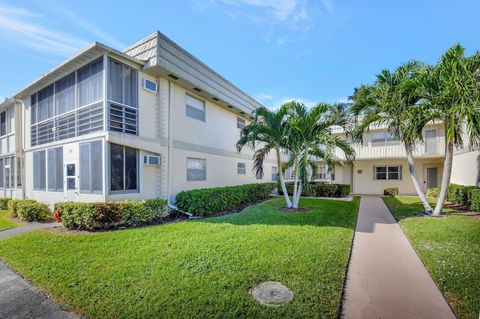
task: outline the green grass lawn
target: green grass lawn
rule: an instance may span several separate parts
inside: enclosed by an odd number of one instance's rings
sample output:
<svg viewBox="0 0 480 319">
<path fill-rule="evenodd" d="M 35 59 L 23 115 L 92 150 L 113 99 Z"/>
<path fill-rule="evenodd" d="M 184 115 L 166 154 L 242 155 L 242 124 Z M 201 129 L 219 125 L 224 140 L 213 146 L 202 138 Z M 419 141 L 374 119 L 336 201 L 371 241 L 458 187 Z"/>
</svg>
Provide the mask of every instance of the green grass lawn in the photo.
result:
<svg viewBox="0 0 480 319">
<path fill-rule="evenodd" d="M 20 224 L 10 219 L 9 218 L 10 215 L 8 211 L 0 211 L 0 231 L 11 228 L 19 226 Z"/>
<path fill-rule="evenodd" d="M 247 208 L 241 213 L 206 219 L 119 231 L 90 234 L 63 234 L 40 231 L 19 236 L 0 242 L 0 253 L 2 260 L 37 285 L 43 288 L 55 299 L 68 307 L 93 318 L 143 318 L 147 317 L 176 318 L 190 317 L 205 318 L 235 318 L 239 317 L 258 318 L 334 318 L 338 317 L 359 202 L 358 198 L 351 202 L 313 199 L 303 199 L 300 206 L 312 209 L 307 213 L 292 213 L 278 210 L 283 206 L 283 199 L 275 199 Z M 294 298 L 289 304 L 278 307 L 260 306 L 248 293 L 249 289 L 264 281 L 280 281 L 294 292 Z"/>
<path fill-rule="evenodd" d="M 453 309 L 458 318 L 478 318 L 480 307 L 480 219 L 466 216 L 448 216 L 439 218 L 423 217 L 414 217 L 415 213 L 421 211 L 423 206 L 418 198 L 412 197 L 387 197 L 383 199 L 401 226 L 433 278 Z"/>
</svg>

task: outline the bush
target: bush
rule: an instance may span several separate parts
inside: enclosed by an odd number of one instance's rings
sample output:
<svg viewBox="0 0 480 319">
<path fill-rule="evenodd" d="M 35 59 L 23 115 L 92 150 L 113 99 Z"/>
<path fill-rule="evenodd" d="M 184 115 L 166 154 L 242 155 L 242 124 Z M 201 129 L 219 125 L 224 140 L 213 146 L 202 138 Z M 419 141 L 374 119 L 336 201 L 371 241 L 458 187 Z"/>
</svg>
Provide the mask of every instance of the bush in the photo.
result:
<svg viewBox="0 0 480 319">
<path fill-rule="evenodd" d="M 456 195 L 455 202 L 461 205 L 468 207 L 470 206 L 471 191 L 477 188 L 474 186 L 472 186 L 458 185 L 456 189 Z"/>
<path fill-rule="evenodd" d="M 131 201 L 117 202 L 95 203 L 63 202 L 55 204 L 56 215 L 61 216 L 62 224 L 68 229 L 89 230 L 104 229 L 108 229 L 120 226 L 135 226 L 151 222 L 164 216 L 169 212 L 167 205 L 167 201 L 162 199 L 149 199 L 151 200 Z"/>
<path fill-rule="evenodd" d="M 31 203 L 35 203 L 38 201 L 34 200 L 30 200 L 26 199 L 24 200 L 9 200 L 7 204 L 7 208 L 9 212 L 12 217 L 18 217 L 18 213 L 17 209 L 19 203 L 24 203 L 28 202 Z"/>
<path fill-rule="evenodd" d="M 392 187 L 384 189 L 384 195 L 387 196 L 397 196 L 398 194 L 398 187 Z"/>
<path fill-rule="evenodd" d="M 8 202 L 12 200 L 9 198 L 0 198 L 0 210 L 7 210 L 8 208 Z"/>
<path fill-rule="evenodd" d="M 42 221 L 47 220 L 51 213 L 50 209 L 47 205 L 35 201 L 27 200 L 19 200 L 16 204 L 16 213 L 19 218 L 24 221 Z"/>
<path fill-rule="evenodd" d="M 471 191 L 470 204 L 470 210 L 477 212 L 480 212 L 480 188 L 476 188 Z"/>
<path fill-rule="evenodd" d="M 350 195 L 350 185 L 346 184 L 333 184 L 322 182 L 310 182 L 307 187 L 302 189 L 302 196 L 311 197 L 344 197 Z M 294 187 L 293 183 L 286 183 L 286 188 L 289 195 L 293 195 L 293 187 Z M 283 195 L 280 184 L 278 182 L 278 190 L 279 194 Z"/>
<path fill-rule="evenodd" d="M 428 189 L 426 194 L 428 197 L 437 198 L 439 197 L 440 189 L 441 188 L 432 188 Z"/>
<path fill-rule="evenodd" d="M 261 200 L 266 200 L 275 187 L 275 183 L 255 183 L 236 186 L 232 186 L 215 188 L 197 189 L 179 192 L 176 197 L 176 205 L 180 210 L 200 216 L 210 216 L 219 212 L 231 210 L 241 206 Z"/>
<path fill-rule="evenodd" d="M 454 202 L 457 200 L 457 188 L 462 185 L 454 184 L 449 184 L 448 189 L 447 196 L 447 200 Z"/>
</svg>

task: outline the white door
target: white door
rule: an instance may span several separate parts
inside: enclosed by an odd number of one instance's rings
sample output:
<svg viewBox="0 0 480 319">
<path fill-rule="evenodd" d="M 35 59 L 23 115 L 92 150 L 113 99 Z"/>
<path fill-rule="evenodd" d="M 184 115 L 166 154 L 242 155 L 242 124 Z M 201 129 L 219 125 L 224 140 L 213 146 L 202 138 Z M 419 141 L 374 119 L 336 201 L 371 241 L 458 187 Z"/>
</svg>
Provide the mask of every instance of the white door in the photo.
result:
<svg viewBox="0 0 480 319">
<path fill-rule="evenodd" d="M 426 189 L 434 188 L 438 187 L 438 167 L 437 167 L 431 166 L 433 167 L 426 167 L 426 173 L 425 171 L 426 181 Z"/>
<path fill-rule="evenodd" d="M 425 130 L 425 154 L 436 154 L 437 152 L 437 132 L 436 128 L 431 130 Z"/>
<path fill-rule="evenodd" d="M 65 201 L 78 201 L 78 177 L 77 166 L 76 162 L 66 162 L 64 165 L 64 197 Z"/>
</svg>

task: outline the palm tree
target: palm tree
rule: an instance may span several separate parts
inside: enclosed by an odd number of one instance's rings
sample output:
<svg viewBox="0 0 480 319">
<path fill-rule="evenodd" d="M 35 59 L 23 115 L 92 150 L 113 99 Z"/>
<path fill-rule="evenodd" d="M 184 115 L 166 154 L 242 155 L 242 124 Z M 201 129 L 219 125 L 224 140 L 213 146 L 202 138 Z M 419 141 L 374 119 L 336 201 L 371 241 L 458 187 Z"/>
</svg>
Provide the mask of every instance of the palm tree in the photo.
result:
<svg viewBox="0 0 480 319">
<path fill-rule="evenodd" d="M 264 107 L 260 107 L 253 112 L 253 121 L 242 129 L 240 138 L 236 144 L 236 147 L 239 152 L 246 146 L 254 150 L 254 169 L 259 176 L 263 176 L 263 164 L 266 158 L 271 151 L 275 151 L 277 163 L 279 179 L 287 207 L 291 207 L 292 203 L 288 195 L 285 184 L 282 167 L 283 165 L 281 155 L 286 149 L 287 141 L 289 134 L 289 127 L 287 122 L 288 108 L 285 104 L 275 111 L 272 111 Z"/>
<path fill-rule="evenodd" d="M 290 134 L 288 140 L 287 147 L 290 160 L 294 167 L 295 176 L 292 208 L 298 208 L 298 204 L 304 187 L 309 187 L 309 176 L 314 176 L 316 168 L 315 160 L 321 159 L 330 165 L 334 165 L 334 155 L 337 147 L 343 151 L 348 162 L 352 161 L 355 155 L 354 151 L 348 143 L 337 136 L 332 134 L 332 130 L 336 127 L 345 127 L 347 123 L 347 118 L 340 108 L 333 107 L 325 103 L 320 103 L 309 109 L 303 104 L 298 102 L 293 101 L 288 104 L 290 118 L 288 122 L 291 128 Z"/>
<path fill-rule="evenodd" d="M 351 109 L 352 115 L 357 116 L 362 115 L 361 119 L 351 133 L 355 140 L 362 141 L 363 134 L 368 131 L 372 125 L 385 125 L 390 133 L 400 140 L 404 146 L 407 157 L 407 162 L 410 175 L 416 191 L 421 200 L 426 214 L 432 213 L 432 209 L 422 189 L 417 174 L 413 152 L 416 142 L 423 140 L 422 131 L 429 119 L 418 102 L 421 98 L 416 93 L 416 88 L 414 80 L 425 66 L 417 61 L 412 61 L 401 66 L 393 72 L 382 70 L 372 85 L 364 85 L 356 89 L 352 98 L 354 103 Z"/>
<path fill-rule="evenodd" d="M 440 215 L 445 201 L 451 176 L 454 147 L 462 147 L 464 143 L 464 137 L 468 137 L 470 148 L 479 146 L 480 140 L 480 66 L 480 56 L 478 52 L 473 56 L 465 57 L 465 49 L 458 44 L 445 52 L 436 65 L 426 68 L 418 80 L 418 92 L 423 98 L 421 103 L 426 110 L 430 111 L 431 119 L 442 119 L 445 130 L 445 155 L 443 175 L 439 197 L 434 210 L 434 216 Z"/>
</svg>

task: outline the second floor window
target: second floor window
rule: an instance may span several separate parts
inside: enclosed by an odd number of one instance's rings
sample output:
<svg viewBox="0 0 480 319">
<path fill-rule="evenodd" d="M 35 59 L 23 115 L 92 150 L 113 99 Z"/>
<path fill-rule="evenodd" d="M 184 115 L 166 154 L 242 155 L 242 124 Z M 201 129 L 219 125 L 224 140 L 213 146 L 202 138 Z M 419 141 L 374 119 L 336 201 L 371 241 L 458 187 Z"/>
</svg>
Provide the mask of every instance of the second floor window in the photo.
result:
<svg viewBox="0 0 480 319">
<path fill-rule="evenodd" d="M 237 163 L 237 174 L 245 175 L 246 173 L 246 164 L 244 163 Z"/>
<path fill-rule="evenodd" d="M 119 103 L 133 107 L 138 107 L 138 77 L 137 70 L 129 66 L 110 58 L 109 61 L 109 74 L 108 85 L 109 91 L 108 98 L 110 101 Z"/>
<path fill-rule="evenodd" d="M 0 113 L 0 136 L 2 136 L 6 135 L 7 127 L 6 114 L 7 112 L 5 111 Z"/>
<path fill-rule="evenodd" d="M 246 124 L 245 125 L 245 120 L 239 117 L 237 117 L 237 128 L 242 129 L 244 128 Z"/>
<path fill-rule="evenodd" d="M 377 145 L 384 145 L 386 144 L 398 142 L 399 140 L 395 135 L 390 132 L 376 132 L 372 133 L 372 144 Z"/>
<path fill-rule="evenodd" d="M 186 95 L 186 116 L 197 120 L 204 121 L 205 121 L 205 105 L 204 101 L 202 101 L 190 95 Z"/>
</svg>

